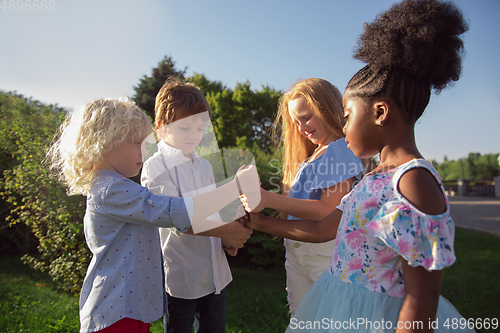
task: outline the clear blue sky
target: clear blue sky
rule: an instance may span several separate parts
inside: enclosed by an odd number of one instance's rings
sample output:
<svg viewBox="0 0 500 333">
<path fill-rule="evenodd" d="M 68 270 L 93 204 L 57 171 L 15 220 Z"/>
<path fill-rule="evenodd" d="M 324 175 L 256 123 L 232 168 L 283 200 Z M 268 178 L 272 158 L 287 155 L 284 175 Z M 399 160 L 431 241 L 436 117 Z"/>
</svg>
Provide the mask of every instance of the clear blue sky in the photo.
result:
<svg viewBox="0 0 500 333">
<path fill-rule="evenodd" d="M 220 81 L 233 90 L 237 82 L 249 81 L 254 90 L 266 85 L 283 91 L 299 78 L 316 77 L 327 79 L 343 91 L 349 79 L 364 64 L 352 59 L 353 50 L 364 23 L 372 21 L 378 13 L 390 7 L 394 0 L 336 0 L 284 1 L 254 0 L 250 1 L 166 0 L 54 0 L 55 11 L 9 10 L 9 0 L 0 11 L 0 90 L 17 92 L 40 101 L 70 108 L 95 98 L 133 95 L 133 88 L 143 75 L 150 75 L 151 71 L 165 55 L 171 56 L 179 69 L 187 67 L 189 76 L 195 72 L 203 74 L 210 80 Z M 451 88 L 431 97 L 431 102 L 416 128 L 417 144 L 424 157 L 441 162 L 445 155 L 450 159 L 466 157 L 469 152 L 500 153 L 500 0 L 455 0 L 470 24 L 470 29 L 464 36 L 466 51 L 462 78 Z"/>
</svg>

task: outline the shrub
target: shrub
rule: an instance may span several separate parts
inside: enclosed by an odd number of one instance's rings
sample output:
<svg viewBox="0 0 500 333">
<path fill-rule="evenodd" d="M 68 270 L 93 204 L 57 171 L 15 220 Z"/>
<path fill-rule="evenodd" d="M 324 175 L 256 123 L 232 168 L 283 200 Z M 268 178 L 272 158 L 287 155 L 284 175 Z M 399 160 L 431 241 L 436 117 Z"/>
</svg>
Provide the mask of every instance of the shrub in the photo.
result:
<svg viewBox="0 0 500 333">
<path fill-rule="evenodd" d="M 2 117 L 0 142 L 5 143 L 6 151 L 3 156 L 4 180 L 1 192 L 7 214 L 5 221 L 9 226 L 24 225 L 36 239 L 38 254 L 25 254 L 22 260 L 36 270 L 47 271 L 60 288 L 75 293 L 79 292 L 90 258 L 90 254 L 84 240 L 82 220 L 85 208 L 85 197 L 68 197 L 65 190 L 57 181 L 57 175 L 50 173 L 44 163 L 46 144 L 50 141 L 66 114 L 65 110 L 52 106 L 47 106 L 11 93 L 2 93 L 0 110 Z"/>
<path fill-rule="evenodd" d="M 242 257 L 237 260 L 251 265 L 261 267 L 282 266 L 285 260 L 284 254 L 285 249 L 281 238 L 271 236 L 262 232 L 254 231 L 251 237 L 242 249 L 241 248 L 238 255 Z M 264 152 L 255 142 L 249 150 L 253 154 L 262 185 L 264 189 L 278 193 L 280 193 L 281 175 L 281 160 L 276 153 L 277 149 L 273 147 L 268 148 L 272 153 Z M 278 217 L 278 212 L 271 209 L 265 208 L 262 213 L 268 216 Z"/>
</svg>

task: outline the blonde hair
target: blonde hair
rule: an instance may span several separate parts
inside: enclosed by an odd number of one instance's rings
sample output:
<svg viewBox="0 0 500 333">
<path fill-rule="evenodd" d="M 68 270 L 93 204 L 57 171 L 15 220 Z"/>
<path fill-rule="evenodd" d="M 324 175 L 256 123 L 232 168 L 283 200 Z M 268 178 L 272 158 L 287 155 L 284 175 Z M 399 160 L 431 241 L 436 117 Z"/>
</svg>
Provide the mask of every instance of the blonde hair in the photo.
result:
<svg viewBox="0 0 500 333">
<path fill-rule="evenodd" d="M 210 119 L 212 118 L 210 107 L 205 97 L 199 88 L 194 84 L 190 82 L 183 82 L 176 79 L 168 79 L 161 88 L 156 96 L 155 105 L 155 116 L 154 127 L 156 131 L 165 126 L 177 120 L 193 115 L 208 111 Z"/>
<path fill-rule="evenodd" d="M 277 133 L 280 132 L 281 141 L 283 145 L 282 150 L 283 172 L 283 192 L 287 193 L 299 168 L 300 164 L 308 157 L 312 155 L 316 147 L 310 140 L 303 136 L 289 115 L 288 103 L 291 101 L 301 97 L 307 101 L 309 107 L 313 113 L 337 138 L 341 138 L 345 136 L 342 130 L 345 122 L 343 117 L 342 96 L 338 89 L 328 81 L 317 78 L 311 78 L 299 81 L 290 87 L 281 97 L 277 115 L 273 128 L 275 132 L 273 137 L 278 137 Z"/>
<path fill-rule="evenodd" d="M 68 195 L 80 194 L 87 195 L 92 178 L 93 165 L 100 163 L 104 152 L 111 150 L 116 144 L 128 139 L 136 140 L 151 131 L 151 124 L 148 117 L 131 99 L 125 97 L 117 99 L 100 99 L 93 101 L 78 109 L 64 121 L 56 135 L 60 134 L 59 138 L 53 143 L 47 154 L 51 169 L 56 169 L 60 171 L 60 180 L 68 186 Z"/>
</svg>

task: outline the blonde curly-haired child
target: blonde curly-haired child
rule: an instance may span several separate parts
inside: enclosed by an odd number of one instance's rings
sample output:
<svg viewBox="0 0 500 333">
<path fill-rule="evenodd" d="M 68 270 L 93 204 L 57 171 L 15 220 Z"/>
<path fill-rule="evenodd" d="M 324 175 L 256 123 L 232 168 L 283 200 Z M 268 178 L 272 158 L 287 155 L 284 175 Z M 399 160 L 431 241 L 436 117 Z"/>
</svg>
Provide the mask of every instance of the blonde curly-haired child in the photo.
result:
<svg viewBox="0 0 500 333">
<path fill-rule="evenodd" d="M 151 322 L 161 318 L 164 308 L 164 295 L 162 275 L 161 250 L 158 227 L 174 227 L 183 232 L 192 233 L 191 221 L 203 219 L 221 209 L 240 196 L 235 180 L 209 193 L 191 198 L 176 198 L 154 194 L 128 178 L 137 175 L 143 165 L 143 142 L 152 129 L 148 118 L 134 102 L 127 98 L 119 99 L 101 99 L 91 102 L 71 115 L 61 127 L 60 136 L 53 144 L 47 153 L 52 167 L 60 171 L 60 178 L 69 188 L 68 194 L 81 194 L 87 196 L 87 207 L 83 222 L 87 244 L 93 256 L 85 277 L 80 296 L 80 332 L 115 332 L 127 328 L 127 332 L 148 332 Z M 238 174 L 239 186 L 243 192 L 259 190 L 259 181 L 255 168 L 249 168 Z M 235 246 L 241 247 L 251 233 L 233 235 Z M 213 229 L 206 232 L 218 236 L 218 229 Z M 217 197 L 217 202 L 213 202 L 212 197 Z"/>
</svg>

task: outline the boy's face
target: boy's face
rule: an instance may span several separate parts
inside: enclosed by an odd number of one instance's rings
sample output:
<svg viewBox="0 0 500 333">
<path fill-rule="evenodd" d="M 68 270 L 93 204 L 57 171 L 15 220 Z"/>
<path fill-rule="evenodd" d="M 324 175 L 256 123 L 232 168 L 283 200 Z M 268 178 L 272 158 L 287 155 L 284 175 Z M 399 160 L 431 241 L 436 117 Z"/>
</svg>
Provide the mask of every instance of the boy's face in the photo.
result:
<svg viewBox="0 0 500 333">
<path fill-rule="evenodd" d="M 164 135 L 163 137 L 165 142 L 172 147 L 181 150 L 185 156 L 190 155 L 200 143 L 203 137 L 204 132 L 206 128 L 206 122 L 204 118 L 203 118 L 196 115 L 180 119 L 166 126 L 163 131 Z"/>
</svg>

